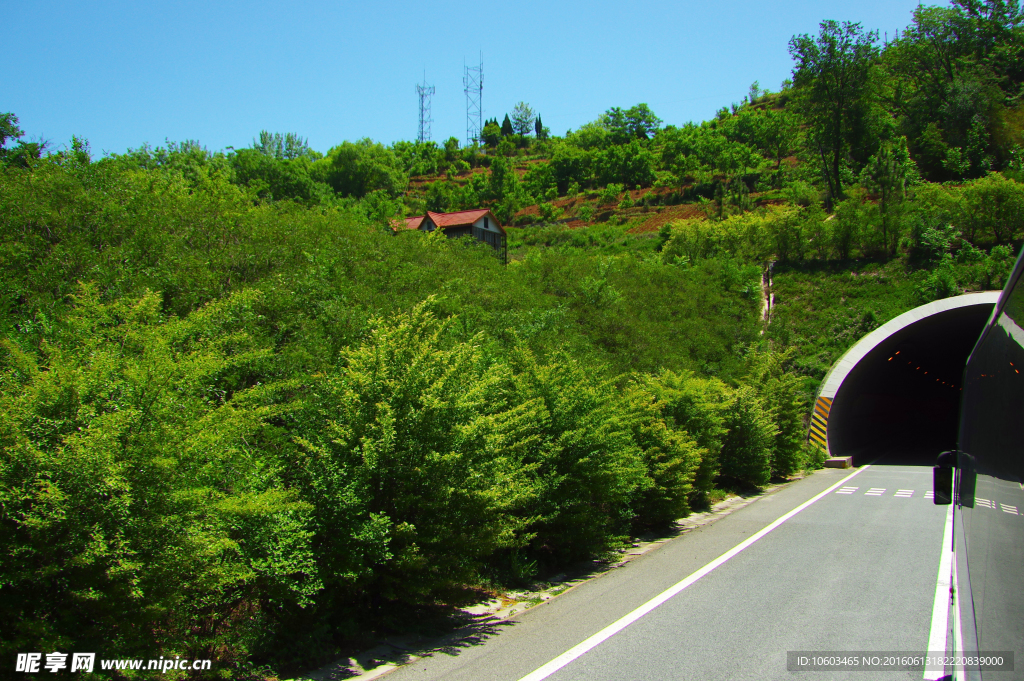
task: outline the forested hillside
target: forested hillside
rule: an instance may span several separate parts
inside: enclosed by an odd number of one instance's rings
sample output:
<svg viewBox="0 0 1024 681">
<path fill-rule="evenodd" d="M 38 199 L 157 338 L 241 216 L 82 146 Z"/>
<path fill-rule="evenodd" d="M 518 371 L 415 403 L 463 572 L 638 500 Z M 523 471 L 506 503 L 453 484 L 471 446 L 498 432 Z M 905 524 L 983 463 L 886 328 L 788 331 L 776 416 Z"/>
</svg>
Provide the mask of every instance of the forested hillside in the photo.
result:
<svg viewBox="0 0 1024 681">
<path fill-rule="evenodd" d="M 0 114 L 0 616 L 0 652 L 96 650 L 115 656 L 213 658 L 215 677 L 262 678 L 314 666 L 356 641 L 437 620 L 470 587 L 502 589 L 615 550 L 633 534 L 668 523 L 733 491 L 778 481 L 822 461 L 804 442 L 810 399 L 829 365 L 862 335 L 915 305 L 963 291 L 1002 287 L 1024 235 L 1024 20 L 1015 1 L 961 0 L 949 6 L 917 8 L 912 24 L 887 45 L 859 25 L 823 22 L 818 35 L 793 37 L 794 77 L 774 93 L 754 84 L 746 97 L 701 124 L 665 125 L 646 104 L 611 109 L 563 136 L 553 135 L 525 102 L 485 127 L 480 144 L 345 141 L 321 155 L 296 134 L 261 133 L 250 148 L 209 151 L 193 140 L 94 158 L 83 139 L 58 152 L 26 139 L 15 114 Z M 510 263 L 471 239 L 391 229 L 396 217 L 483 206 L 509 229 Z M 776 305 L 763 313 L 769 279 Z"/>
</svg>

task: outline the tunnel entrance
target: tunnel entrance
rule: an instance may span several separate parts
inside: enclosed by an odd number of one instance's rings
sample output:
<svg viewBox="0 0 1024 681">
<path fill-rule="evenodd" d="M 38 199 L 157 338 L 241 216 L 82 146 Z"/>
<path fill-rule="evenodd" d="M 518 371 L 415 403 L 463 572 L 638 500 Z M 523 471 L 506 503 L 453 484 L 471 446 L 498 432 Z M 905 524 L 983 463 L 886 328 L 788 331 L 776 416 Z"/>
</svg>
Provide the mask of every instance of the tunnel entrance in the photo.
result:
<svg viewBox="0 0 1024 681">
<path fill-rule="evenodd" d="M 965 295 L 933 302 L 905 313 L 863 338 L 840 359 L 825 378 L 816 405 L 811 436 L 819 440 L 826 439 L 830 456 L 854 456 L 854 465 L 864 465 L 887 451 L 883 463 L 932 465 L 938 452 L 956 447 L 961 381 L 966 362 L 998 299 L 999 291 Z"/>
</svg>

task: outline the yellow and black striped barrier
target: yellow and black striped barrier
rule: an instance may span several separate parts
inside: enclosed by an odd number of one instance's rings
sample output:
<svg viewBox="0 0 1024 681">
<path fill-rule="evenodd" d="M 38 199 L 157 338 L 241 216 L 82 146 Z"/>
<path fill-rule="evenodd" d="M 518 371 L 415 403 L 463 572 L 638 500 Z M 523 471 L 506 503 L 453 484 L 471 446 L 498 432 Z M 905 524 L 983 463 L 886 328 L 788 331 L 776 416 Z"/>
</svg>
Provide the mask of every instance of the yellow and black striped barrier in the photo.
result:
<svg viewBox="0 0 1024 681">
<path fill-rule="evenodd" d="M 812 416 L 809 434 L 809 440 L 822 449 L 828 451 L 827 440 L 827 425 L 829 412 L 832 404 L 833 398 L 825 397 L 819 397 L 816 402 Z"/>
</svg>

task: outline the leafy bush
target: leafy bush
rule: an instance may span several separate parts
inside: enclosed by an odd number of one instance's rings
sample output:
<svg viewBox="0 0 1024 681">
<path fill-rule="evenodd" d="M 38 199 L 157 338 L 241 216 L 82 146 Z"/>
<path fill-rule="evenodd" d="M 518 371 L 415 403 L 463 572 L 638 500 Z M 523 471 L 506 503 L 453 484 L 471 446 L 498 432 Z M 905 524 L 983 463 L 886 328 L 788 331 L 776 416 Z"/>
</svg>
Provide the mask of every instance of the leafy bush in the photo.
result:
<svg viewBox="0 0 1024 681">
<path fill-rule="evenodd" d="M 779 430 L 773 421 L 770 411 L 753 386 L 741 386 L 733 393 L 731 401 L 725 412 L 724 424 L 727 429 L 723 442 L 720 457 L 721 475 L 740 482 L 752 485 L 764 485 L 769 481 L 772 468 L 772 455 L 777 434 Z"/>
<path fill-rule="evenodd" d="M 547 566 L 584 558 L 615 547 L 627 533 L 633 518 L 631 507 L 639 492 L 650 485 L 642 449 L 636 444 L 631 428 L 636 422 L 620 409 L 621 400 L 611 382 L 598 380 L 578 362 L 562 354 L 551 364 L 541 364 L 530 353 L 518 352 L 511 356 L 517 402 L 541 410 L 533 420 L 535 441 L 523 461 L 536 467 L 538 495 L 534 503 L 526 507 L 524 515 L 532 519 L 527 531 L 532 535 L 529 552 Z"/>
<path fill-rule="evenodd" d="M 775 352 L 770 347 L 764 350 L 751 349 L 747 359 L 750 365 L 749 384 L 756 389 L 775 426 L 776 432 L 771 450 L 770 467 L 772 476 L 788 477 L 804 468 L 807 462 L 804 447 L 806 439 L 806 429 L 804 418 L 808 410 L 808 405 L 802 393 L 800 376 L 786 369 L 795 354 L 796 348 L 790 348 L 782 352 Z"/>
<path fill-rule="evenodd" d="M 598 201 L 599 205 L 606 205 L 615 203 L 619 196 L 624 190 L 623 184 L 619 183 L 608 183 L 600 193 Z"/>
<path fill-rule="evenodd" d="M 258 297 L 252 293 L 240 294 L 203 308 L 184 321 L 161 316 L 159 295 L 150 293 L 135 301 L 101 304 L 94 287 L 83 287 L 74 299 L 71 314 L 42 340 L 47 352 L 38 356 L 7 338 L 0 349 L 0 429 L 5 456 L 0 464 L 0 534 L 5 553 L 0 570 L 11 592 L 0 604 L 0 616 L 12 625 L 3 643 L 5 655 L 27 649 L 99 649 L 130 656 L 180 655 L 195 658 L 216 656 L 227 664 L 257 650 L 260 639 L 280 626 L 272 604 L 301 608 L 311 603 L 322 586 L 306 525 L 310 509 L 281 478 L 280 439 L 269 423 L 284 412 L 279 404 L 285 384 L 261 383 L 271 354 L 259 337 L 251 334 Z"/>
<path fill-rule="evenodd" d="M 644 386 L 656 396 L 661 413 L 668 423 L 691 437 L 699 448 L 696 453 L 699 459 L 699 465 L 695 471 L 693 503 L 698 506 L 706 506 L 706 496 L 713 488 L 720 471 L 720 459 L 724 436 L 726 435 L 725 414 L 729 401 L 729 390 L 725 384 L 715 379 L 699 378 L 688 372 L 682 374 L 666 370 L 655 376 L 644 378 Z"/>
<path fill-rule="evenodd" d="M 595 209 L 594 203 L 584 203 L 577 209 L 577 216 L 581 221 L 589 223 L 593 217 Z"/>
<path fill-rule="evenodd" d="M 563 210 L 550 203 L 540 203 L 538 207 L 540 219 L 544 222 L 552 222 L 561 217 Z"/>
<path fill-rule="evenodd" d="M 635 503 L 636 525 L 643 527 L 665 525 L 689 514 L 690 508 L 689 501 L 694 491 L 694 479 L 703 451 L 690 435 L 673 427 L 662 417 L 663 405 L 659 405 L 645 389 L 629 391 L 623 397 L 624 408 L 631 417 L 634 443 L 641 449 L 649 483 L 642 489 Z"/>
<path fill-rule="evenodd" d="M 437 591 L 475 581 L 483 559 L 497 550 L 522 546 L 527 519 L 513 513 L 536 494 L 527 474 L 536 466 L 525 461 L 538 441 L 534 423 L 545 418 L 536 405 L 509 402 L 510 378 L 506 367 L 488 364 L 479 347 L 479 338 L 461 342 L 451 332 L 452 319 L 442 323 L 431 313 L 429 302 L 391 320 L 373 319 L 369 336 L 362 343 L 342 352 L 339 364 L 316 381 L 300 418 L 302 425 L 296 435 L 303 451 L 292 467 L 294 478 L 314 510 L 317 557 L 327 588 L 346 594 L 362 593 L 361 598 L 429 602 Z"/>
</svg>

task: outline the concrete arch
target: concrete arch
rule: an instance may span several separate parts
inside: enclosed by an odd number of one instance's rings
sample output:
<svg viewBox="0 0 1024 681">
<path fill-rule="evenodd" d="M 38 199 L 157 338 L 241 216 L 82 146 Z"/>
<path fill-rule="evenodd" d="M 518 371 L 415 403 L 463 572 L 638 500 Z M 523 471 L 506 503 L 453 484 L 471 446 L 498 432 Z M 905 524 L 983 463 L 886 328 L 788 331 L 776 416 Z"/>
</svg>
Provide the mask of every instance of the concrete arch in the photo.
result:
<svg viewBox="0 0 1024 681">
<path fill-rule="evenodd" d="M 954 447 L 962 372 L 968 356 L 1000 296 L 1001 291 L 988 291 L 942 299 L 910 310 L 863 337 L 834 364 L 824 379 L 815 402 L 809 436 L 811 441 L 827 449 L 831 456 L 851 455 L 884 437 L 926 440 L 938 446 Z"/>
</svg>

